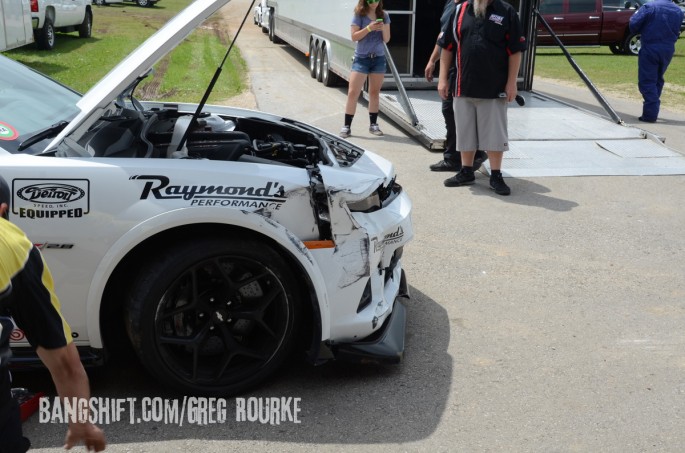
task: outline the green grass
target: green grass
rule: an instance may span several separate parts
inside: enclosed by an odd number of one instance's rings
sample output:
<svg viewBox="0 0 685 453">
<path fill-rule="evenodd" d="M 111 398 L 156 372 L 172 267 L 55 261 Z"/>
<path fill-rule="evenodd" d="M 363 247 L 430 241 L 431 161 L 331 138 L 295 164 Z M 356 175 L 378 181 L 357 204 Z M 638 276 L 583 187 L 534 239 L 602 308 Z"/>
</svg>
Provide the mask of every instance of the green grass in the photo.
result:
<svg viewBox="0 0 685 453">
<path fill-rule="evenodd" d="M 91 38 L 81 40 L 76 32 L 66 34 L 58 32 L 55 47 L 52 51 L 38 51 L 33 44 L 4 53 L 4 55 L 29 66 L 81 92 L 85 92 L 139 45 L 178 12 L 192 2 L 192 0 L 164 0 L 152 8 L 141 8 L 132 3 L 116 4 L 104 7 L 93 6 L 93 32 Z M 137 97 L 143 100 L 153 99 L 163 101 L 198 102 L 226 51 L 230 39 L 216 14 L 192 34 L 168 56 L 156 65 L 154 74 L 145 81 L 136 93 Z M 246 66 L 238 50 L 234 47 L 215 88 L 208 102 L 218 102 L 239 94 L 246 89 Z"/>
<path fill-rule="evenodd" d="M 602 93 L 615 95 L 636 100 L 642 100 L 637 85 L 637 57 L 626 55 L 613 55 L 608 47 L 569 47 L 568 50 L 578 65 Z M 663 107 L 685 112 L 685 36 L 677 41 L 675 54 L 664 77 L 666 82 L 661 99 Z M 536 53 L 535 68 L 534 76 L 560 80 L 580 86 L 584 83 L 571 66 L 561 50 L 553 48 L 539 48 Z"/>
</svg>

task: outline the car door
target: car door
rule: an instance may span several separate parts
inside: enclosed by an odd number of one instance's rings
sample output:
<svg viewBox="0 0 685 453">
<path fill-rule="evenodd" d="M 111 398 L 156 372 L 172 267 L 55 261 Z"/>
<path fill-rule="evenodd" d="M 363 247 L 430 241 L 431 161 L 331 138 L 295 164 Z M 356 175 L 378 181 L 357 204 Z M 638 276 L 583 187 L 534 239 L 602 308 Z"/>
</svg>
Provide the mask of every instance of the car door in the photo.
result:
<svg viewBox="0 0 685 453">
<path fill-rule="evenodd" d="M 582 45 L 599 44 L 599 39 L 602 23 L 602 13 L 596 0 L 542 0 L 540 4 L 540 12 L 553 30 L 565 45 Z M 538 24 L 538 45 L 553 45 L 556 43 L 542 24 Z"/>
</svg>

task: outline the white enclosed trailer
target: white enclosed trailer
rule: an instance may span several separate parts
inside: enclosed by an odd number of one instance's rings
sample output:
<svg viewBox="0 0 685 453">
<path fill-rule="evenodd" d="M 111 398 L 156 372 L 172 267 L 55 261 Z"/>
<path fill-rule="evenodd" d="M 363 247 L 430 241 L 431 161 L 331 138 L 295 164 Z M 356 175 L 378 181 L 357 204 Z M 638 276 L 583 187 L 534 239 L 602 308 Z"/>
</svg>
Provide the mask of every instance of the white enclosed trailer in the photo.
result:
<svg viewBox="0 0 685 453">
<path fill-rule="evenodd" d="M 685 174 L 685 158 L 662 143 L 663 139 L 640 129 L 626 125 L 567 53 L 570 63 L 606 112 L 606 116 L 599 116 L 533 90 L 536 30 L 541 17 L 536 13 L 540 0 L 504 0 L 516 7 L 530 48 L 523 55 L 517 88 L 527 104 L 523 107 L 512 103 L 509 110 L 510 152 L 506 153 L 503 167 L 510 176 L 538 176 Z M 439 20 L 446 0 L 384 0 L 384 8 L 391 15 L 390 67 L 380 97 L 380 111 L 429 149 L 443 149 L 446 132 L 435 82 L 430 84 L 424 79 L 424 69 L 439 32 Z M 355 46 L 350 37 L 350 25 L 356 1 L 267 0 L 268 10 L 269 39 L 277 43 L 283 40 L 309 57 L 309 73 L 327 86 L 335 84 L 338 78 L 348 80 Z M 567 50 L 558 42 L 563 52 Z"/>
<path fill-rule="evenodd" d="M 32 26 L 30 4 L 29 0 L 0 0 L 0 51 L 8 50 L 28 44 L 33 42 L 33 30 Z"/>
</svg>

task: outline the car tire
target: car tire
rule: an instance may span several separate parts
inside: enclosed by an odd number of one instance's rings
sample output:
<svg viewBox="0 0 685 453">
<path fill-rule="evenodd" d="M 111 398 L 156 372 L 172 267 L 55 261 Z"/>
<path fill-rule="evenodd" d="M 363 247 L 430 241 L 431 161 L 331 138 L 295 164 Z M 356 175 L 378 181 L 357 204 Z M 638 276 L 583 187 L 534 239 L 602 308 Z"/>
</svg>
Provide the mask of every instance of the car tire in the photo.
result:
<svg viewBox="0 0 685 453">
<path fill-rule="evenodd" d="M 151 7 L 155 4 L 149 0 L 136 0 L 137 5 L 141 7 Z"/>
<path fill-rule="evenodd" d="M 624 48 L 623 48 L 622 44 L 615 43 L 608 46 L 613 54 L 624 54 L 625 52 Z"/>
<path fill-rule="evenodd" d="M 106 6 L 107 4 L 105 0 L 95 0 L 92 2 L 96 5 L 101 6 Z"/>
<path fill-rule="evenodd" d="M 309 70 L 311 78 L 316 78 L 317 72 L 317 61 L 318 51 L 316 43 L 313 39 L 312 41 L 311 39 L 309 49 Z"/>
<path fill-rule="evenodd" d="M 78 29 L 80 39 L 81 38 L 90 38 L 92 34 L 92 12 L 89 10 L 87 10 L 83 21 L 80 25 Z"/>
<path fill-rule="evenodd" d="M 34 37 L 37 45 L 38 49 L 43 50 L 53 50 L 55 43 L 55 30 L 52 21 L 49 17 L 46 17 L 42 28 L 38 30 Z"/>
<path fill-rule="evenodd" d="M 321 69 L 321 80 L 324 86 L 328 87 L 332 87 L 337 85 L 339 80 L 337 75 L 331 71 L 330 66 L 329 54 L 325 46 L 322 48 Z"/>
<path fill-rule="evenodd" d="M 623 47 L 626 54 L 631 55 L 637 56 L 639 52 L 641 45 L 641 36 L 638 32 L 637 34 L 629 34 L 625 39 Z"/>
<path fill-rule="evenodd" d="M 188 394 L 224 396 L 241 392 L 258 384 L 273 374 L 290 354 L 294 343 L 300 313 L 298 286 L 289 266 L 280 254 L 260 241 L 243 238 L 223 239 L 208 237 L 172 246 L 141 268 L 140 276 L 133 286 L 125 306 L 125 321 L 128 335 L 137 354 L 148 371 L 165 385 Z"/>
</svg>

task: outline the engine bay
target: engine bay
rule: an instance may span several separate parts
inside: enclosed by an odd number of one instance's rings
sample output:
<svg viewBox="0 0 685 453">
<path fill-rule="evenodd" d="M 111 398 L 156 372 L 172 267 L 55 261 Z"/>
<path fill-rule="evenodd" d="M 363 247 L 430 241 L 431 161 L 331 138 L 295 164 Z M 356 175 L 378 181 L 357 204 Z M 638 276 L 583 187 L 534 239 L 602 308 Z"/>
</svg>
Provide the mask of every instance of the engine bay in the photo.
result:
<svg viewBox="0 0 685 453">
<path fill-rule="evenodd" d="M 202 113 L 195 122 L 192 115 L 178 110 L 175 105 L 165 105 L 164 108 L 155 108 L 143 111 L 139 108 L 117 108 L 115 113 L 101 117 L 77 142 L 84 152 L 93 157 L 201 159 L 231 161 L 269 163 L 302 167 L 331 162 L 326 152 L 326 146 L 317 135 L 289 124 L 282 124 L 258 118 L 240 117 L 225 117 L 214 114 Z"/>
</svg>

